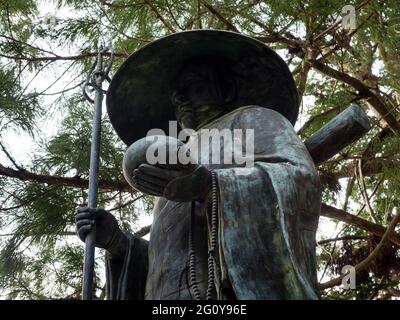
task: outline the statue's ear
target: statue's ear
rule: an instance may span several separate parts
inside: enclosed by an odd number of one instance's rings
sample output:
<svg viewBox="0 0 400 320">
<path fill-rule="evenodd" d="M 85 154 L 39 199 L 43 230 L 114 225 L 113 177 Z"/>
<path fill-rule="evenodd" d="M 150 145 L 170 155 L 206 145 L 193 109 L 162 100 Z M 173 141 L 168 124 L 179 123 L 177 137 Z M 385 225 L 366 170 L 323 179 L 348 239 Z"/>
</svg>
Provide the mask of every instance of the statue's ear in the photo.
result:
<svg viewBox="0 0 400 320">
<path fill-rule="evenodd" d="M 222 99 L 223 104 L 226 105 L 231 105 L 232 103 L 233 102 L 237 100 L 237 87 L 235 79 L 235 77 L 232 70 L 228 67 L 224 65 L 222 65 L 219 69 L 217 74 L 218 78 L 218 84 L 221 90 L 220 91 L 220 95 Z"/>
<path fill-rule="evenodd" d="M 237 85 L 233 84 L 232 85 L 228 87 L 225 95 L 224 96 L 224 104 L 229 105 L 227 104 L 231 104 L 231 102 L 235 101 L 237 97 L 237 93 L 236 86 Z"/>
<path fill-rule="evenodd" d="M 235 82 L 232 77 L 231 79 L 226 79 L 224 82 L 223 87 L 224 85 L 223 92 L 223 101 L 224 105 L 232 105 L 233 102 L 237 100 L 237 87 Z"/>
<path fill-rule="evenodd" d="M 176 108 L 178 104 L 178 94 L 177 90 L 175 90 L 172 92 L 171 99 L 171 104 Z"/>
<path fill-rule="evenodd" d="M 190 103 L 189 101 L 181 90 L 174 90 L 171 96 L 171 102 L 172 104 L 175 108 L 175 110 L 178 110 L 180 106 L 186 105 Z"/>
</svg>

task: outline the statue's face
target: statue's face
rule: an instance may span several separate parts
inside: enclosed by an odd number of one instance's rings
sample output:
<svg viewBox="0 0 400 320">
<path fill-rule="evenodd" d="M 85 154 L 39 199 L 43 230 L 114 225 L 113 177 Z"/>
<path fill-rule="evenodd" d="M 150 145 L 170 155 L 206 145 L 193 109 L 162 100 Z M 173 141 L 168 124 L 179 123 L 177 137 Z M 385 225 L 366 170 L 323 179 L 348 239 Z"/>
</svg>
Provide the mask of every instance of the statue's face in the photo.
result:
<svg viewBox="0 0 400 320">
<path fill-rule="evenodd" d="M 176 105 L 176 112 L 177 118 L 183 128 L 191 128 L 196 130 L 223 114 L 224 110 L 223 106 L 224 102 L 223 94 L 221 88 L 221 81 L 225 80 L 218 74 L 218 70 L 213 63 L 203 62 L 197 62 L 189 65 L 183 70 L 180 76 L 179 83 L 180 88 L 179 93 L 183 96 L 176 96 L 174 101 L 180 101 Z"/>
</svg>

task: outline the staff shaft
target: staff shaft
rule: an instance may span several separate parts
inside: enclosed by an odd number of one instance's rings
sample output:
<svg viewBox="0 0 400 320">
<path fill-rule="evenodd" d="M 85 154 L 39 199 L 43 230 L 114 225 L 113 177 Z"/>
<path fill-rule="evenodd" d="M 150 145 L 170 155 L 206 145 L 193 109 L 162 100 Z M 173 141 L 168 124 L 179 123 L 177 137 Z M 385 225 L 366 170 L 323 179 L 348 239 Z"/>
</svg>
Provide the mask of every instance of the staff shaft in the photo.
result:
<svg viewBox="0 0 400 320">
<path fill-rule="evenodd" d="M 101 52 L 99 52 L 95 73 L 95 79 L 97 88 L 95 94 L 92 134 L 90 160 L 89 180 L 88 203 L 88 208 L 97 208 L 98 192 L 98 177 L 99 169 L 100 147 L 101 126 L 102 104 L 103 97 L 101 72 L 103 71 L 103 57 Z M 83 276 L 82 297 L 83 300 L 91 300 L 93 297 L 94 267 L 95 257 L 95 245 L 96 231 L 94 225 L 92 229 L 87 235 L 85 239 L 85 245 L 84 268 Z"/>
</svg>

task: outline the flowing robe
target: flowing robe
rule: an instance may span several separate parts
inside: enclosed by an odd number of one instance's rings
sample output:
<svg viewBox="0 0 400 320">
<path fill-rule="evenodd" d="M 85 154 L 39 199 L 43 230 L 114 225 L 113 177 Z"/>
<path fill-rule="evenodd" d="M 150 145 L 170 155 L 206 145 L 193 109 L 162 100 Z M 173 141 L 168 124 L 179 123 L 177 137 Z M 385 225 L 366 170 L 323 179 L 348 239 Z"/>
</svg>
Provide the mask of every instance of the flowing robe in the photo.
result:
<svg viewBox="0 0 400 320">
<path fill-rule="evenodd" d="M 254 130 L 254 166 L 246 168 L 233 164 L 210 164 L 210 154 L 218 149 L 224 154 L 224 144 L 211 143 L 210 148 L 200 149 L 200 162 L 216 172 L 218 188 L 218 260 L 222 281 L 216 282 L 215 298 L 224 299 L 317 299 L 316 259 L 315 255 L 316 247 L 315 235 L 318 223 L 321 198 L 321 191 L 319 177 L 313 162 L 306 148 L 298 137 L 289 121 L 278 113 L 270 109 L 257 106 L 246 106 L 233 111 L 206 125 L 203 129 Z M 188 243 L 191 207 L 191 202 L 175 202 L 159 197 L 153 210 L 154 218 L 149 242 L 128 234 L 130 240 L 125 258 L 118 261 L 107 258 L 107 291 L 109 299 L 191 299 L 193 295 L 187 280 Z M 197 258 L 196 265 L 198 285 L 203 298 L 207 287 L 207 249 L 209 241 L 209 229 L 207 213 L 210 204 L 208 200 L 195 203 L 193 242 Z M 199 136 L 193 135 L 188 143 L 195 143 Z"/>
</svg>

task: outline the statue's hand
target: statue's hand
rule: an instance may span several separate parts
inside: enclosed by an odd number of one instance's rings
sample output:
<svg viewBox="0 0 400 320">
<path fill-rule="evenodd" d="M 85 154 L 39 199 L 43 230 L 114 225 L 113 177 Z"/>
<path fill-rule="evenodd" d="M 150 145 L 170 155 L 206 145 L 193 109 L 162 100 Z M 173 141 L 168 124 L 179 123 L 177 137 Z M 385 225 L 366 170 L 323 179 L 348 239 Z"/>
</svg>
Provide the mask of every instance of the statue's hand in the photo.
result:
<svg viewBox="0 0 400 320">
<path fill-rule="evenodd" d="M 138 168 L 133 171 L 133 180 L 136 188 L 147 194 L 161 196 L 173 201 L 181 201 L 183 202 L 203 199 L 210 189 L 211 183 L 211 173 L 207 168 L 201 165 L 191 166 L 188 168 L 180 167 L 182 168 L 175 167 L 174 169 L 145 164 L 141 164 Z"/>
<path fill-rule="evenodd" d="M 127 239 L 123 232 L 121 231 L 115 218 L 111 213 L 101 208 L 93 209 L 86 207 L 79 207 L 76 212 L 76 216 L 75 217 L 77 233 L 80 239 L 84 242 L 87 235 L 92 229 L 95 224 L 96 226 L 96 233 L 95 246 L 105 249 L 114 257 L 123 257 L 126 249 Z"/>
</svg>

